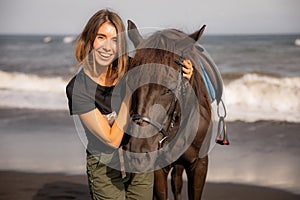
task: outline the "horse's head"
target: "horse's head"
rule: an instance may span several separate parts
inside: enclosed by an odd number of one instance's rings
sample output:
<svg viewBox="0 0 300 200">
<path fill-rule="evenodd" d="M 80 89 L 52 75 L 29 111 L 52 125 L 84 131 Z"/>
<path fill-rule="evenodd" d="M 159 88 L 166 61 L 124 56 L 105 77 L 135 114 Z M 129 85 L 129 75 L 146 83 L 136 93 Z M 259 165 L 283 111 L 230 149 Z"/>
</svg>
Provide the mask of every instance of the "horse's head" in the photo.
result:
<svg viewBox="0 0 300 200">
<path fill-rule="evenodd" d="M 198 68 L 199 52 L 204 51 L 197 43 L 205 28 L 205 24 L 201 29 L 190 35 L 185 34 L 181 31 L 174 29 L 168 29 L 156 32 L 146 39 L 143 38 L 133 22 L 128 21 L 128 35 L 136 49 L 135 54 L 130 63 L 129 70 L 130 74 L 135 74 L 127 79 L 128 83 L 133 92 L 131 112 L 131 118 L 140 129 L 142 126 L 145 131 L 137 130 L 133 134 L 138 137 L 149 138 L 151 137 L 156 138 L 157 132 L 161 133 L 162 138 L 173 137 L 171 134 L 174 129 L 178 128 L 180 120 L 183 120 L 183 112 L 192 112 L 191 109 L 198 109 L 198 103 L 203 100 L 204 104 L 208 103 L 207 94 L 200 74 L 198 70 L 194 70 L 190 83 L 182 77 L 180 60 L 184 58 L 189 58 L 196 68 Z M 200 95 L 201 91 L 204 95 Z"/>
</svg>

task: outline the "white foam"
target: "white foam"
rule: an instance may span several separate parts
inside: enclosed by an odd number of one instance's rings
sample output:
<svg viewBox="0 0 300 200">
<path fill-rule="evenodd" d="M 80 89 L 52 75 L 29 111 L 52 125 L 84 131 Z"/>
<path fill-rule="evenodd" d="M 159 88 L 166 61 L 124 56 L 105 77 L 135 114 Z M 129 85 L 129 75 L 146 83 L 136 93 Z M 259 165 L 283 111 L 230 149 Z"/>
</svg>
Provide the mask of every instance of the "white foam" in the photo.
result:
<svg viewBox="0 0 300 200">
<path fill-rule="evenodd" d="M 66 82 L 60 77 L 42 77 L 37 75 L 14 72 L 13 73 L 9 72 L 0 71 L 0 89 L 16 90 L 29 91 L 50 92 L 59 93 L 65 90 Z"/>
<path fill-rule="evenodd" d="M 276 120 L 283 121 L 300 122 L 300 77 L 278 78 L 254 74 L 247 74 L 242 77 L 229 83 L 225 87 L 226 104 L 228 108 L 228 119 L 231 120 L 253 121 L 260 120 Z"/>
<path fill-rule="evenodd" d="M 60 77 L 42 77 L 35 75 L 31 74 L 17 73 L 12 73 L 0 71 L 0 106 L 3 107 L 26 108 L 41 109 L 64 110 L 68 109 L 67 104 L 67 99 L 65 93 L 65 88 L 67 83 Z"/>
<path fill-rule="evenodd" d="M 67 110 L 68 108 L 68 104 L 66 95 L 64 93 L 60 93 L 56 92 L 54 93 L 35 91 L 34 92 L 30 91 L 7 90 L 1 90 L 0 93 L 0 107 L 20 108 L 24 108 L 54 110 Z"/>
<path fill-rule="evenodd" d="M 227 109 L 227 120 L 232 121 L 238 120 L 250 122 L 261 120 L 270 120 L 296 122 L 300 122 L 300 77 L 288 77 L 282 78 L 266 76 L 255 74 L 247 74 L 240 78 L 233 80 L 225 85 L 225 102 Z M 19 73 L 13 73 L 0 71 L 0 106 L 5 107 L 30 108 L 43 109 L 68 109 L 65 89 L 67 82 L 60 77 L 41 77 L 36 75 Z"/>
</svg>

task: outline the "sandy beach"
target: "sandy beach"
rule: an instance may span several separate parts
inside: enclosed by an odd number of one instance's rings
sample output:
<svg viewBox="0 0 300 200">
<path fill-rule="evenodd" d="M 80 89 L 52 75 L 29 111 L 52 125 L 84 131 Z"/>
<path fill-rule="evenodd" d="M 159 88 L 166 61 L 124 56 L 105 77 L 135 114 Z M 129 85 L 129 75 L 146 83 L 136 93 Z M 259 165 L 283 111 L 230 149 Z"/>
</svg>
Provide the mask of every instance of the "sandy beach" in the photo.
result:
<svg viewBox="0 0 300 200">
<path fill-rule="evenodd" d="M 66 111 L 46 111 L 27 109 L 18 109 L 0 108 L 0 184 L 0 199 L 6 200 L 29 199 L 39 200 L 54 199 L 89 199 L 85 169 L 85 157 L 84 146 L 76 132 L 73 120 Z M 293 200 L 300 199 L 300 179 L 298 171 L 300 164 L 299 132 L 300 124 L 296 123 L 265 121 L 247 123 L 239 122 L 229 122 L 227 128 L 231 142 L 231 146 L 222 146 L 216 145 L 209 154 L 210 160 L 207 181 L 204 190 L 203 199 L 219 199 L 230 200 L 241 199 L 245 200 L 252 199 L 270 199 L 274 200 L 285 199 Z M 183 196 L 187 197 L 186 185 L 183 189 Z"/>
<path fill-rule="evenodd" d="M 2 171 L 0 174 L 1 184 L 0 199 L 7 200 L 7 199 L 14 200 L 27 200 L 31 199 L 36 200 L 48 200 L 52 199 L 59 200 L 71 199 L 78 200 L 85 200 L 89 199 L 89 194 L 86 177 L 83 175 L 70 175 L 54 173 L 31 173 L 6 171 Z M 203 197 L 202 199 L 213 200 L 223 199 L 226 200 L 270 200 L 299 200 L 300 195 L 293 194 L 286 191 L 252 185 L 228 183 L 217 183 L 207 182 L 205 186 Z M 183 189 L 183 195 L 184 199 L 187 199 L 186 186 Z M 173 196 L 170 196 L 169 200 L 173 200 Z"/>
</svg>

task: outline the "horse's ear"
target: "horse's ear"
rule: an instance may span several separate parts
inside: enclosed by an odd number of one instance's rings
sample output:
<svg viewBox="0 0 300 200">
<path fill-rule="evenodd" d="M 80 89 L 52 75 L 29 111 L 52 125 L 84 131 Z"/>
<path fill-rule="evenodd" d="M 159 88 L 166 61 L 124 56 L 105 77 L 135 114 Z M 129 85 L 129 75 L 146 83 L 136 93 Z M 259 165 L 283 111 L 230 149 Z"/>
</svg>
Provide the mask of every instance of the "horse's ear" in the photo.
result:
<svg viewBox="0 0 300 200">
<path fill-rule="evenodd" d="M 203 25 L 199 30 L 191 34 L 184 38 L 179 40 L 176 45 L 178 47 L 175 47 L 179 50 L 185 49 L 192 48 L 197 41 L 198 43 L 205 29 L 206 25 Z"/>
<path fill-rule="evenodd" d="M 135 47 L 137 47 L 143 39 L 136 26 L 131 20 L 129 20 L 127 21 L 128 25 L 128 35 L 130 39 L 133 43 Z"/>
<path fill-rule="evenodd" d="M 192 34 L 191 34 L 188 36 L 194 40 L 199 42 L 200 39 L 203 34 L 203 33 L 205 29 L 206 25 L 203 25 L 200 29 Z"/>
</svg>

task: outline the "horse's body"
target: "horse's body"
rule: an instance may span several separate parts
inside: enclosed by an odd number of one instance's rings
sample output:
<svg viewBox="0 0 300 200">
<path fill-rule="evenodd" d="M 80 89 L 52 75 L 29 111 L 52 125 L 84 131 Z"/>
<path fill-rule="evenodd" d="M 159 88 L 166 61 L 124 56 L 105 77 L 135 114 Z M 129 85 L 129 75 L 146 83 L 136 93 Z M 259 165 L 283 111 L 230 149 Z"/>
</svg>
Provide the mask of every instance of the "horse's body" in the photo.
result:
<svg viewBox="0 0 300 200">
<path fill-rule="evenodd" d="M 204 28 L 189 36 L 178 30 L 165 30 L 157 32 L 145 40 L 141 37 L 133 23 L 129 21 L 129 36 L 136 47 L 136 52 L 131 61 L 129 72 L 133 69 L 139 69 L 138 66 L 147 66 L 144 68 L 139 68 L 145 70 L 143 77 L 135 76 L 130 78 L 132 83 L 138 83 L 142 79 L 150 84 L 143 84 L 139 87 L 135 88 L 132 98 L 131 116 L 136 125 L 133 132 L 139 133 L 143 127 L 150 126 L 155 133 L 147 137 L 140 138 L 132 136 L 125 145 L 125 149 L 132 152 L 143 153 L 147 156 L 149 152 L 152 152 L 169 147 L 169 154 L 154 161 L 155 165 L 163 167 L 154 168 L 155 172 L 154 195 L 157 199 L 167 199 L 167 177 L 171 169 L 175 166 L 177 170 L 173 171 L 172 178 L 173 176 L 172 190 L 176 193 L 175 198 L 179 200 L 182 181 L 181 175 L 184 168 L 188 179 L 188 189 L 189 199 L 201 199 L 201 197 L 206 178 L 208 163 L 208 157 L 206 153 L 202 153 L 203 156 L 199 156 L 200 149 L 203 152 L 203 144 L 209 129 L 211 120 L 211 109 L 209 96 L 201 75 L 199 70 L 195 70 L 189 83 L 181 77 L 180 71 L 181 67 L 175 61 L 182 57 L 190 59 L 195 69 L 200 69 L 199 62 L 201 59 L 201 48 L 195 47 L 195 43 L 201 36 Z M 180 155 L 173 155 L 172 149 L 177 150 L 181 148 Z M 186 84 L 190 84 L 191 91 L 183 91 Z M 191 135 L 193 138 L 189 141 L 182 135 Z M 170 160 L 170 164 L 164 164 L 163 159 Z M 181 126 L 185 126 L 188 123 L 194 126 L 182 128 L 181 130 Z M 163 85 L 165 80 L 170 80 L 168 84 Z M 199 112 L 192 115 L 186 115 L 194 112 Z M 175 98 L 181 98 L 179 103 Z M 195 120 L 193 116 L 199 116 Z M 196 98 L 189 98 L 194 95 Z M 176 180 L 176 176 L 181 178 Z M 175 135 L 180 133 L 182 136 Z M 208 149 L 205 147 L 204 152 Z M 189 109 L 188 113 L 184 113 Z"/>
</svg>

